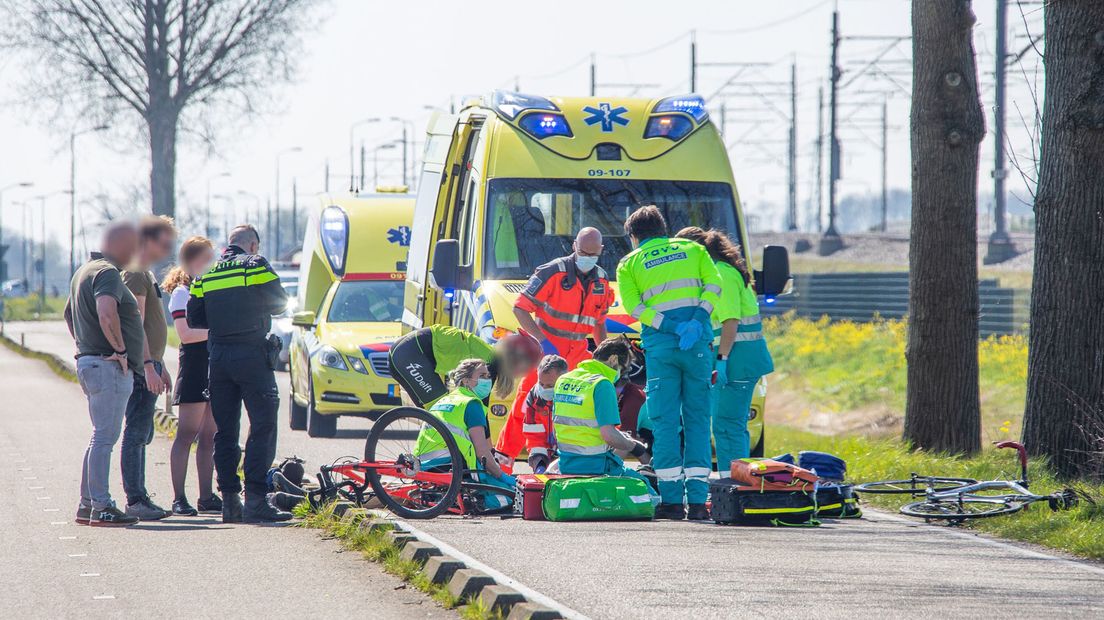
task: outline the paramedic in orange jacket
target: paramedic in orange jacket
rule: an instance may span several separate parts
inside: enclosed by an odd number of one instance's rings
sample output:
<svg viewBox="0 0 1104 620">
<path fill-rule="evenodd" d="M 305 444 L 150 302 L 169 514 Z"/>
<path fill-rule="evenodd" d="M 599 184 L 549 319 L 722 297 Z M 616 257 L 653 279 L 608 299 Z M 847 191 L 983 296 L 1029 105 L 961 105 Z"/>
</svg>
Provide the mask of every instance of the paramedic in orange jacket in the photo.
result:
<svg viewBox="0 0 1104 620">
<path fill-rule="evenodd" d="M 596 228 L 586 227 L 579 231 L 573 244 L 574 253 L 539 266 L 514 304 L 514 313 L 521 328 L 540 341 L 545 354 L 558 355 L 566 359 L 571 370 L 581 361 L 590 358 L 587 343 L 588 335 L 593 336 L 595 343 L 606 339 L 605 319 L 614 298 L 606 272 L 597 264 L 603 248 L 602 235 Z M 522 407 L 530 390 L 538 382 L 535 370 L 526 377 L 519 388 L 511 412 L 499 436 L 496 450 L 516 459 L 524 446 Z"/>
</svg>

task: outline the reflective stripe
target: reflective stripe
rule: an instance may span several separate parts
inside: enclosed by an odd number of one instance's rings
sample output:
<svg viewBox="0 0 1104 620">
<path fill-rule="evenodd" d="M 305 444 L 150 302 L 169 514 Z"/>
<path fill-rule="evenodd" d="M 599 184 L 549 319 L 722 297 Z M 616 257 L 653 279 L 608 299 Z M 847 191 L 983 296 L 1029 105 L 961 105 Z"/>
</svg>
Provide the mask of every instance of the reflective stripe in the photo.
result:
<svg viewBox="0 0 1104 620">
<path fill-rule="evenodd" d="M 444 425 L 453 435 L 457 435 L 469 440 L 470 442 L 470 437 L 467 430 L 441 420 Z"/>
<path fill-rule="evenodd" d="M 451 452 L 447 449 L 443 449 L 435 450 L 417 455 L 418 459 L 423 462 L 424 462 L 439 458 L 447 458 L 451 459 Z"/>
<path fill-rule="evenodd" d="M 609 447 L 605 445 L 599 446 L 582 446 L 561 442 L 558 445 L 561 452 L 567 452 L 572 454 L 585 455 L 597 455 L 604 454 L 609 451 Z"/>
<path fill-rule="evenodd" d="M 703 288 L 704 292 L 708 292 L 713 293 L 717 295 L 720 295 L 722 291 L 720 286 L 713 284 L 706 284 Z"/>
<path fill-rule="evenodd" d="M 702 280 L 695 278 L 684 278 L 669 281 L 652 287 L 640 293 L 640 298 L 642 302 L 646 301 L 652 297 L 666 292 L 683 288 L 701 288 L 702 284 Z M 720 292 L 719 287 L 716 292 Z"/>
<path fill-rule="evenodd" d="M 657 330 L 659 330 L 664 320 L 664 315 L 660 313 L 656 313 L 652 322 L 652 327 Z"/>
<path fill-rule="evenodd" d="M 541 424 L 523 424 L 523 433 L 542 433 L 546 431 L 546 428 Z"/>
<path fill-rule="evenodd" d="M 573 332 L 568 330 L 554 327 L 550 325 L 542 319 L 537 319 L 537 323 L 541 330 L 551 335 L 570 340 L 580 341 L 582 340 L 586 340 L 586 333 Z"/>
<path fill-rule="evenodd" d="M 560 509 L 578 508 L 581 502 L 581 498 L 565 498 L 560 500 L 559 505 Z"/>
<path fill-rule="evenodd" d="M 756 316 L 743 317 L 739 319 L 739 325 L 752 325 L 761 324 L 762 320 L 761 315 L 754 315 Z"/>
<path fill-rule="evenodd" d="M 554 415 L 553 420 L 555 425 L 568 426 L 578 426 L 594 428 L 598 428 L 599 426 L 596 419 L 589 419 L 568 417 L 560 415 Z"/>
<path fill-rule="evenodd" d="M 697 467 L 688 467 L 684 469 L 686 477 L 698 479 L 704 478 L 708 478 L 711 471 L 711 468 Z"/>
<path fill-rule="evenodd" d="M 633 496 L 629 496 L 630 501 L 635 504 L 651 503 L 651 495 L 635 495 Z"/>
<path fill-rule="evenodd" d="M 632 317 L 639 319 L 643 313 L 649 308 L 645 304 L 641 303 L 632 309 L 630 313 Z"/>
<path fill-rule="evenodd" d="M 697 307 L 705 302 L 700 302 L 699 298 L 686 298 L 662 302 L 651 307 L 651 308 L 658 312 L 662 312 L 685 307 Z"/>
<path fill-rule="evenodd" d="M 279 279 L 277 275 L 266 270 L 265 272 L 253 275 L 247 275 L 245 279 L 247 286 L 252 285 L 259 285 L 274 281 Z"/>
<path fill-rule="evenodd" d="M 658 480 L 663 481 L 677 481 L 683 479 L 683 467 L 675 467 L 669 468 L 655 469 L 655 473 Z"/>
<path fill-rule="evenodd" d="M 541 310 L 545 312 L 550 316 L 557 319 L 577 323 L 582 325 L 593 326 L 597 324 L 597 320 L 591 317 L 561 311 L 552 307 L 547 303 L 526 294 L 525 297 Z"/>
<path fill-rule="evenodd" d="M 714 306 L 712 302 L 706 300 L 702 300 L 698 306 L 707 312 L 707 313 L 712 314 L 714 309 Z"/>
<path fill-rule="evenodd" d="M 529 455 L 531 456 L 538 455 L 542 455 L 547 456 L 549 452 L 547 448 L 541 447 L 533 447 L 528 449 Z"/>
<path fill-rule="evenodd" d="M 734 341 L 739 342 L 743 342 L 759 340 L 763 340 L 763 334 L 760 330 L 755 332 L 738 332 L 735 336 Z"/>
</svg>

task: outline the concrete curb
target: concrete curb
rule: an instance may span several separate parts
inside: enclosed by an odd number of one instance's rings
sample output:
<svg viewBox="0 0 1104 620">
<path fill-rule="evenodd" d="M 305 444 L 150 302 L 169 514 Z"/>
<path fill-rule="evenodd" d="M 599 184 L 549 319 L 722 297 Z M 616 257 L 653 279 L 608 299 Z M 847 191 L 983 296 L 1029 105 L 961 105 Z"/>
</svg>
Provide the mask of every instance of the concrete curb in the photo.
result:
<svg viewBox="0 0 1104 620">
<path fill-rule="evenodd" d="M 421 571 L 431 583 L 446 584 L 450 594 L 459 599 L 465 604 L 480 598 L 486 607 L 503 616 L 515 620 L 553 620 L 566 617 L 556 610 L 529 599 L 515 588 L 496 582 L 494 577 L 481 570 L 468 566 L 462 561 L 445 553 L 436 543 L 420 539 L 417 532 L 411 532 L 405 524 L 387 519 L 383 513 L 346 508 L 342 510 L 343 519 L 360 519 L 358 527 L 371 531 L 386 530 L 386 538 L 398 550 L 401 559 L 415 562 L 422 565 Z M 335 510 L 338 515 L 339 503 Z"/>
</svg>

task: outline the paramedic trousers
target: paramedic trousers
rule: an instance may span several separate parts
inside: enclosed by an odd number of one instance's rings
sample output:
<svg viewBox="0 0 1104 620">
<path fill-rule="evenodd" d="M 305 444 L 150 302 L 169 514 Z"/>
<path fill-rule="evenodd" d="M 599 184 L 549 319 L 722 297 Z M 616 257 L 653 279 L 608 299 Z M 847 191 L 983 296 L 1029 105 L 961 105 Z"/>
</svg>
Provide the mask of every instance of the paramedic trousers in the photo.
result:
<svg viewBox="0 0 1104 620">
<path fill-rule="evenodd" d="M 244 401 L 249 421 L 249 432 L 245 447 L 244 463 L 245 489 L 247 497 L 264 497 L 268 491 L 267 473 L 275 458 L 276 450 L 279 396 L 274 374 L 266 359 L 265 342 L 261 340 L 255 343 L 210 343 L 209 384 L 212 413 L 217 429 L 214 439 L 214 461 L 219 489 L 224 495 L 239 493 L 242 487 L 237 471 L 242 456 L 239 444 L 242 405 Z"/>
<path fill-rule="evenodd" d="M 731 461 L 750 457 L 750 436 L 747 428 L 752 400 L 759 377 L 751 378 L 730 378 L 726 384 L 715 386 L 712 407 L 713 434 L 717 459 L 717 469 L 723 475 L 730 470 Z M 731 357 L 728 361 L 731 369 L 734 361 Z"/>
<path fill-rule="evenodd" d="M 495 449 L 503 453 L 512 459 L 516 459 L 525 446 L 525 438 L 523 432 L 523 420 L 522 407 L 529 392 L 538 381 L 536 368 L 523 379 L 516 393 L 515 400 L 498 438 Z M 569 370 L 573 370 L 582 361 L 591 358 L 591 354 L 586 345 L 586 341 L 576 341 L 572 347 L 561 346 L 561 342 L 568 342 L 558 338 L 554 340 L 568 364 Z"/>
<path fill-rule="evenodd" d="M 710 385 L 713 361 L 709 342 L 701 342 L 685 352 L 676 348 L 645 351 L 647 371 L 647 405 L 653 428 L 654 440 L 652 465 L 655 471 L 662 502 L 666 504 L 705 504 L 708 494 L 708 477 L 711 470 L 711 410 Z M 680 431 L 684 439 L 680 443 Z"/>
</svg>

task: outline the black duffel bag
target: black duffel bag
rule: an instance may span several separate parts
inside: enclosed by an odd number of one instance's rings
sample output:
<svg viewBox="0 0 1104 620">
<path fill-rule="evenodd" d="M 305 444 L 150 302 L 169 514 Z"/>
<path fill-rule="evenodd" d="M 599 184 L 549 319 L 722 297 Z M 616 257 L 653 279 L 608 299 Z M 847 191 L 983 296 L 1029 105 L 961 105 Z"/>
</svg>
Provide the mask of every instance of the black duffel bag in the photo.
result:
<svg viewBox="0 0 1104 620">
<path fill-rule="evenodd" d="M 853 485 L 838 483 L 822 483 L 817 487 L 816 498 L 819 516 L 836 519 L 862 518 L 862 511 L 858 504 L 858 495 L 853 490 Z"/>
<path fill-rule="evenodd" d="M 711 518 L 719 524 L 740 525 L 782 525 L 815 526 L 820 524 L 817 520 L 817 505 L 812 494 L 799 491 L 764 491 L 748 486 L 743 486 L 729 477 L 710 482 L 711 506 Z"/>
</svg>

